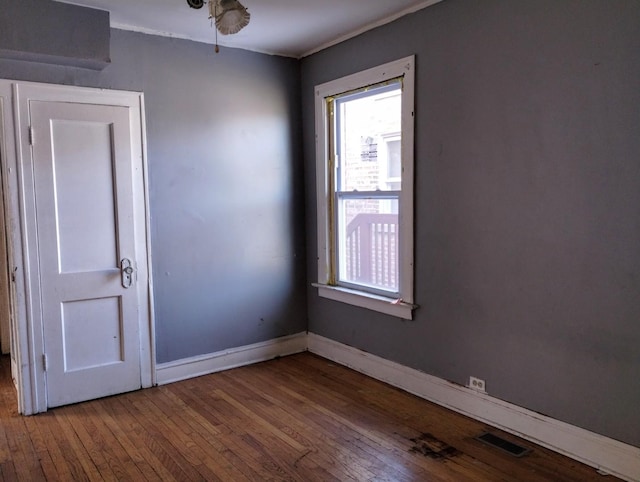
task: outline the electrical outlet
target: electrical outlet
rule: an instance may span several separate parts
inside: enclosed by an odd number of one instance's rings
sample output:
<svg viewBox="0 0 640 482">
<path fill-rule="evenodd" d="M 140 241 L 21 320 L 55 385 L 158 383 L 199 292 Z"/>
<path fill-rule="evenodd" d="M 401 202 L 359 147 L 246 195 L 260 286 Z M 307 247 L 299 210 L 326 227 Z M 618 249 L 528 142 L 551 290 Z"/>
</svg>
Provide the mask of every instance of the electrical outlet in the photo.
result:
<svg viewBox="0 0 640 482">
<path fill-rule="evenodd" d="M 468 387 L 474 390 L 484 393 L 486 393 L 486 388 L 485 381 L 481 379 L 471 376 L 470 375 L 469 383 Z"/>
</svg>

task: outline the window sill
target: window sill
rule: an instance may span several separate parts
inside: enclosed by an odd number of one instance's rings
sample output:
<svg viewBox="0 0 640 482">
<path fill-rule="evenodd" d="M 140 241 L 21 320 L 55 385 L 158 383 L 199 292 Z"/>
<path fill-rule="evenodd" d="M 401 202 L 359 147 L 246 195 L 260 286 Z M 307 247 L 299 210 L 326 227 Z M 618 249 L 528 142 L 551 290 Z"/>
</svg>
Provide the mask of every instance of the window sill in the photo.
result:
<svg viewBox="0 0 640 482">
<path fill-rule="evenodd" d="M 329 299 L 342 302 L 408 320 L 412 320 L 412 312 L 418 306 L 400 300 L 372 294 L 342 287 L 313 283 L 312 285 L 317 288 L 319 296 Z"/>
</svg>

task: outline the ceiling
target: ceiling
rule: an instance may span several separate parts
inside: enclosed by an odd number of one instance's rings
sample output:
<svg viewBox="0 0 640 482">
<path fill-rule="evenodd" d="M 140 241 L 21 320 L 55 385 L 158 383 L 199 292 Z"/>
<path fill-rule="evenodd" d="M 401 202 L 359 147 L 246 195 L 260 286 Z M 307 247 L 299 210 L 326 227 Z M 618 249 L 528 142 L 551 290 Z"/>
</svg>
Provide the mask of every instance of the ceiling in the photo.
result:
<svg viewBox="0 0 640 482">
<path fill-rule="evenodd" d="M 228 36 L 218 35 L 219 45 L 291 57 L 300 58 L 412 12 L 424 8 L 442 0 L 241 0 L 252 16 L 250 24 L 237 34 Z M 110 11 L 111 26 L 115 28 L 186 39 L 215 44 L 215 29 L 211 25 L 206 7 L 197 10 L 190 8 L 185 0 L 54 0 Z"/>
</svg>

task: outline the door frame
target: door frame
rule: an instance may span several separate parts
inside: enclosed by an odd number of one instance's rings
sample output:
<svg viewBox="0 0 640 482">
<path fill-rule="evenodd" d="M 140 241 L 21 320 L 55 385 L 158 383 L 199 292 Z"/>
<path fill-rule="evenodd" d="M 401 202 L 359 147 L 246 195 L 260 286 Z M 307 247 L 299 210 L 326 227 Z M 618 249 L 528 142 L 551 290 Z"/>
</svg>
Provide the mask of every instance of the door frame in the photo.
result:
<svg viewBox="0 0 640 482">
<path fill-rule="evenodd" d="M 148 174 L 143 93 L 5 80 L 0 79 L 0 98 L 4 123 L 4 136 L 0 138 L 0 144 L 5 146 L 1 169 L 4 195 L 12 288 L 12 332 L 15 336 L 15 349 L 16 372 L 14 376 L 18 390 L 18 411 L 26 415 L 47 411 L 43 324 L 40 283 L 33 169 L 30 140 L 29 100 L 68 102 L 121 106 L 129 108 L 131 127 L 133 190 L 135 207 L 135 227 L 138 290 L 140 302 L 138 315 L 140 340 L 141 387 L 146 388 L 155 385 L 155 341 L 149 207 L 148 190 Z"/>
<path fill-rule="evenodd" d="M 8 260 L 6 224 L 5 221 L 5 205 L 1 180 L 3 177 L 0 169 L 0 353 L 3 354 L 11 353 L 11 321 L 10 290 Z M 0 92 L 0 165 L 6 157 L 4 151 L 5 144 L 2 139 L 4 138 L 4 125 L 3 114 L 5 101 L 4 96 Z"/>
</svg>

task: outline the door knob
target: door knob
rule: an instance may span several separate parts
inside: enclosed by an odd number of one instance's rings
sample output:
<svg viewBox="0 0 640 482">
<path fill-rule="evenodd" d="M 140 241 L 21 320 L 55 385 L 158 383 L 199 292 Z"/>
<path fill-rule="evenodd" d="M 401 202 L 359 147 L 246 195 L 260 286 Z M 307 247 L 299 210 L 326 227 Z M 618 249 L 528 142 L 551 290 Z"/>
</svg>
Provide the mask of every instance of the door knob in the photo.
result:
<svg viewBox="0 0 640 482">
<path fill-rule="evenodd" d="M 121 275 L 121 283 L 124 288 L 129 288 L 133 283 L 133 279 L 134 269 L 130 260 L 126 258 L 123 258 L 120 263 Z"/>
</svg>

